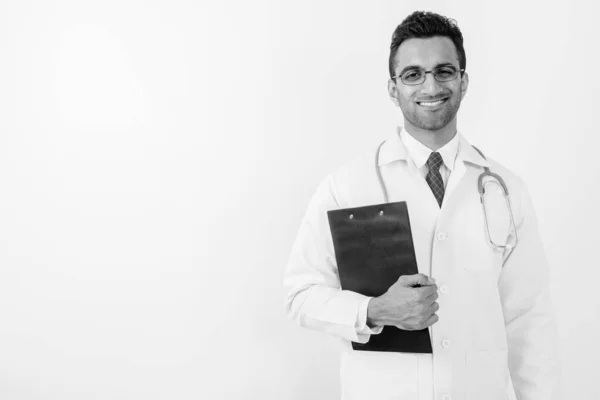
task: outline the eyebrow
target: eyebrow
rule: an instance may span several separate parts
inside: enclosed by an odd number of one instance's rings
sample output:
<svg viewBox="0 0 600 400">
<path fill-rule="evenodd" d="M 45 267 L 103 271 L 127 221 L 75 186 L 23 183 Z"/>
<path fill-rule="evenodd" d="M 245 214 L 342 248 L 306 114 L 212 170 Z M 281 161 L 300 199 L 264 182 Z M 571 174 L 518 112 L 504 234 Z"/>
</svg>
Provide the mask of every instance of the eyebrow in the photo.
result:
<svg viewBox="0 0 600 400">
<path fill-rule="evenodd" d="M 401 75 L 405 72 L 409 70 L 415 70 L 425 69 L 420 66 L 416 65 L 409 65 L 405 67 L 398 73 L 397 77 Z M 434 70 L 441 67 L 447 66 L 451 66 L 456 67 L 455 65 L 450 62 L 443 62 L 445 63 L 440 63 L 436 65 L 432 68 Z"/>
</svg>

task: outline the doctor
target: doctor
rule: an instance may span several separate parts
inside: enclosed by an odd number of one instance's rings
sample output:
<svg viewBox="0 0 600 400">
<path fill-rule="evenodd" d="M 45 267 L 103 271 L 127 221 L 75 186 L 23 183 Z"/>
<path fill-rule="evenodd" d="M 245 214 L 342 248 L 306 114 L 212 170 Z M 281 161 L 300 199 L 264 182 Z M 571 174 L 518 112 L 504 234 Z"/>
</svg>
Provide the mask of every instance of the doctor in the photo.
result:
<svg viewBox="0 0 600 400">
<path fill-rule="evenodd" d="M 343 399 L 502 400 L 509 398 L 509 373 L 518 400 L 557 400 L 559 376 L 556 349 L 556 328 L 549 291 L 549 274 L 531 200 L 524 182 L 502 165 L 479 154 L 457 130 L 457 113 L 469 85 L 462 35 L 454 20 L 429 12 L 414 12 L 398 26 L 393 35 L 389 62 L 390 78 L 388 86 L 389 97 L 403 112 L 404 124 L 383 143 L 375 164 L 376 145 L 367 153 L 330 174 L 318 187 L 310 202 L 292 249 L 284 280 L 287 316 L 302 326 L 341 338 L 341 390 Z M 327 217 L 328 210 L 384 203 L 375 168 L 379 168 L 390 202 L 407 201 L 419 274 L 401 277 L 384 295 L 374 298 L 341 289 Z M 408 330 L 429 328 L 434 354 L 393 353 L 353 351 L 350 341 L 365 343 L 386 325 L 392 325 Z M 512 251 L 491 246 L 485 231 L 485 221 L 476 181 L 485 167 L 501 176 L 508 187 L 516 232 L 511 229 L 510 216 L 501 192 L 489 189 L 487 208 L 490 236 L 499 243 L 518 243 Z"/>
</svg>

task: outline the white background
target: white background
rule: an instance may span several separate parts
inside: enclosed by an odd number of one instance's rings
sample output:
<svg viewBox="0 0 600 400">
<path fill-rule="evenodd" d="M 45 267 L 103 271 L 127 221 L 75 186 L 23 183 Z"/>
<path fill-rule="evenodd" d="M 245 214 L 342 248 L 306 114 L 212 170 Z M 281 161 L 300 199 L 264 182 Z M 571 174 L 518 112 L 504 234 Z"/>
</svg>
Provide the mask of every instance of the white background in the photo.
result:
<svg viewBox="0 0 600 400">
<path fill-rule="evenodd" d="M 521 175 L 530 186 L 552 270 L 553 293 L 559 317 L 564 384 L 569 399 L 598 399 L 600 391 L 596 383 L 600 338 L 598 284 L 598 180 L 598 67 L 597 6 L 585 0 L 476 2 L 412 1 L 132 1 L 4 1 L 0 2 L 0 398 L 8 400 L 133 399 L 335 399 L 338 393 L 337 339 L 299 328 L 285 319 L 281 283 L 289 251 L 310 196 L 327 173 L 385 138 L 402 119 L 386 94 L 388 48 L 393 29 L 414 9 L 432 10 L 456 18 L 464 35 L 470 86 L 459 115 L 459 129 L 474 144 Z"/>
</svg>

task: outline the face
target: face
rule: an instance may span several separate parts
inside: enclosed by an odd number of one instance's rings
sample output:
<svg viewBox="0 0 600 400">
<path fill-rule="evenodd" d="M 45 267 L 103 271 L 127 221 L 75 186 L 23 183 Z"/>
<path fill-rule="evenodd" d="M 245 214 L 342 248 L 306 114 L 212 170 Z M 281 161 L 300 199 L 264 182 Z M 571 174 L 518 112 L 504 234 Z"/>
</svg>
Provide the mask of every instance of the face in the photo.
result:
<svg viewBox="0 0 600 400">
<path fill-rule="evenodd" d="M 466 73 L 451 81 L 445 82 L 439 82 L 434 79 L 433 74 L 427 73 L 423 83 L 413 86 L 404 84 L 399 77 L 388 81 L 388 91 L 393 102 L 399 106 L 407 123 L 424 130 L 440 130 L 454 121 L 459 108 L 468 86 L 468 77 Z M 399 75 L 408 68 L 417 67 L 429 72 L 438 66 L 450 64 L 459 69 L 458 55 L 452 40 L 446 37 L 433 37 L 424 39 L 408 39 L 401 44 L 395 56 L 395 75 Z"/>
</svg>

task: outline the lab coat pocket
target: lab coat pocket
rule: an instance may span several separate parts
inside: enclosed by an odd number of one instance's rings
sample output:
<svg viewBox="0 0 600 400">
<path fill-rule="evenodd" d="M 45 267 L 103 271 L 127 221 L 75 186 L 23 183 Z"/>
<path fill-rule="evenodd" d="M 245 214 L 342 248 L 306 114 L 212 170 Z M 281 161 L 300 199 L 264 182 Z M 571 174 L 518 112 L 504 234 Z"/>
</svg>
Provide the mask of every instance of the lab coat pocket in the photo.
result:
<svg viewBox="0 0 600 400">
<path fill-rule="evenodd" d="M 388 400 L 418 400 L 418 366 L 416 354 L 403 353 L 360 351 L 351 351 L 342 353 L 341 361 L 342 395 L 342 400 L 363 400 L 367 399 Z"/>
<path fill-rule="evenodd" d="M 496 350 L 468 350 L 466 358 L 466 365 L 467 377 L 466 388 L 467 400 L 508 400 L 508 374 L 507 353 L 507 349 L 498 349 Z"/>
</svg>

